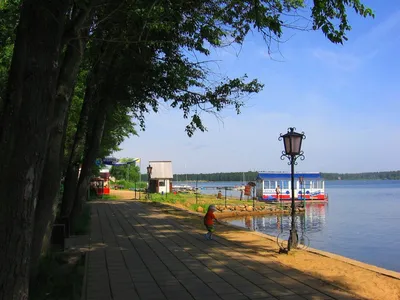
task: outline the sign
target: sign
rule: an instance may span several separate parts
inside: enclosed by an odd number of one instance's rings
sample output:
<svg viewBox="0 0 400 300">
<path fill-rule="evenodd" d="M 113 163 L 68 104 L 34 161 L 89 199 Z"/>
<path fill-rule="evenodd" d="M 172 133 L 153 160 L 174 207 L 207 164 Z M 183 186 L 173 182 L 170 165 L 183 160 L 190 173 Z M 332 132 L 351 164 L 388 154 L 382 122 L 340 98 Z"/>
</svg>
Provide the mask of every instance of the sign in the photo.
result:
<svg viewBox="0 0 400 300">
<path fill-rule="evenodd" d="M 107 157 L 102 159 L 103 164 L 108 165 L 112 165 L 118 161 L 119 160 L 113 157 Z"/>
<path fill-rule="evenodd" d="M 102 160 L 100 159 L 96 159 L 95 163 L 97 165 L 95 166 L 100 166 L 102 162 Z"/>
</svg>

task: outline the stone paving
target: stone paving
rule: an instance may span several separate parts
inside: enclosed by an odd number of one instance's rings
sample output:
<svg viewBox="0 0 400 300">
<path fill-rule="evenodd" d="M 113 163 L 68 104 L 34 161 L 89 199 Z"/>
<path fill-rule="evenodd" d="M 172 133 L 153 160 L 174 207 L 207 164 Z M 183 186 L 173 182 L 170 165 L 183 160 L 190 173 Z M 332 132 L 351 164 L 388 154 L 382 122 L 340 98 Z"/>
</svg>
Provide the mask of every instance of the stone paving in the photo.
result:
<svg viewBox="0 0 400 300">
<path fill-rule="evenodd" d="M 309 299 L 313 300 L 332 299 L 360 299 L 339 288 L 273 261 L 267 257 L 258 255 L 237 243 L 218 237 L 212 241 L 205 240 L 204 234 L 173 219 L 156 208 L 132 201 L 122 202 L 110 202 L 91 203 L 92 215 L 91 223 L 90 248 L 87 259 L 86 279 L 83 298 L 87 300 L 120 299 L 162 300 L 166 299 L 181 300 L 191 299 L 204 300 L 279 299 L 286 300 Z"/>
</svg>

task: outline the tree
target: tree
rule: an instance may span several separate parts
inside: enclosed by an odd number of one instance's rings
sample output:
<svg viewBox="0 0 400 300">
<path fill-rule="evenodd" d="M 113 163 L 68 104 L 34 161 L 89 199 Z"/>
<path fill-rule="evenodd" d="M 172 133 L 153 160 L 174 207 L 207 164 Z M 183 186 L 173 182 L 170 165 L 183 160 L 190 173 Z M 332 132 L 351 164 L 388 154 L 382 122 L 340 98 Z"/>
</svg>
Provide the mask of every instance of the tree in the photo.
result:
<svg viewBox="0 0 400 300">
<path fill-rule="evenodd" d="M 61 49 L 61 41 L 64 28 L 64 19 L 67 13 L 68 3 L 64 1 L 39 1 L 25 0 L 20 10 L 20 16 L 6 88 L 0 111 L 0 155 L 3 161 L 0 165 L 0 187 L 3 192 L 0 210 L 0 299 L 28 299 L 29 268 L 33 220 L 39 187 L 42 175 L 48 140 L 52 124 L 47 121 L 52 119 L 53 115 L 52 108 L 55 104 L 55 96 L 58 61 Z"/>
<path fill-rule="evenodd" d="M 140 170 L 138 166 L 134 163 L 130 164 L 117 166 L 112 166 L 110 171 L 110 175 L 114 177 L 118 180 L 126 180 L 132 182 L 138 182 L 140 179 Z M 134 162 L 136 160 L 133 158 L 123 158 L 119 161 L 122 163 L 130 162 Z"/>
</svg>

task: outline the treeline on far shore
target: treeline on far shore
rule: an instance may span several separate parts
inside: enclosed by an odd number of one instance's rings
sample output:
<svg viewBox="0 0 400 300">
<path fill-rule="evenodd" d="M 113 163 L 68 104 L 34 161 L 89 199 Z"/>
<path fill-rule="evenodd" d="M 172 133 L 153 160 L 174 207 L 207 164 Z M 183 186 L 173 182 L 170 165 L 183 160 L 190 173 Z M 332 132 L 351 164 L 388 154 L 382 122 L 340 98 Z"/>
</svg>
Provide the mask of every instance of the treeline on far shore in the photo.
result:
<svg viewBox="0 0 400 300">
<path fill-rule="evenodd" d="M 257 176 L 258 172 L 254 171 L 250 171 L 246 172 L 229 172 L 211 173 L 189 174 L 173 174 L 173 180 L 176 181 L 240 181 L 244 182 L 251 181 L 255 180 Z M 386 171 L 382 172 L 376 172 L 354 173 L 321 173 L 322 177 L 326 180 L 400 180 L 400 171 Z"/>
</svg>

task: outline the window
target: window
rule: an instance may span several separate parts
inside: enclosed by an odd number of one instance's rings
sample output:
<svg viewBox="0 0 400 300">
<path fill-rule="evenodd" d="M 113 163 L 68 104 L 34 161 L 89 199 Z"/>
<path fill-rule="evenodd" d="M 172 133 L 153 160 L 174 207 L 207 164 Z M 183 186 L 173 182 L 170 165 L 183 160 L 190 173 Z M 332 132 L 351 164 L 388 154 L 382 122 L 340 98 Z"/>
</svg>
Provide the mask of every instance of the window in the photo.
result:
<svg viewBox="0 0 400 300">
<path fill-rule="evenodd" d="M 160 180 L 159 183 L 159 184 L 160 187 L 164 187 L 165 185 L 165 181 L 164 180 Z"/>
<path fill-rule="evenodd" d="M 264 181 L 264 189 L 274 189 L 276 188 L 275 183 L 275 181 Z"/>
<path fill-rule="evenodd" d="M 283 189 L 288 189 L 289 187 L 289 181 L 285 180 L 281 181 L 280 180 L 279 184 L 282 190 Z"/>
</svg>

